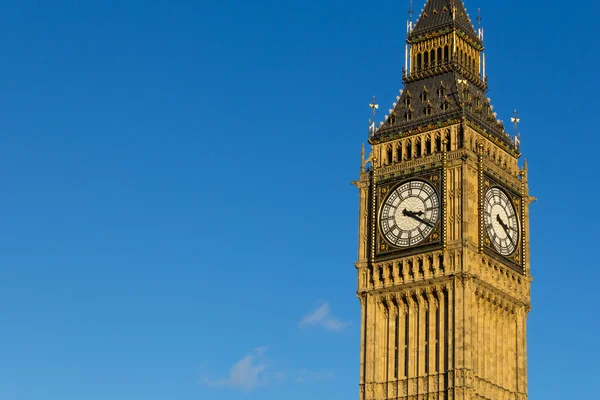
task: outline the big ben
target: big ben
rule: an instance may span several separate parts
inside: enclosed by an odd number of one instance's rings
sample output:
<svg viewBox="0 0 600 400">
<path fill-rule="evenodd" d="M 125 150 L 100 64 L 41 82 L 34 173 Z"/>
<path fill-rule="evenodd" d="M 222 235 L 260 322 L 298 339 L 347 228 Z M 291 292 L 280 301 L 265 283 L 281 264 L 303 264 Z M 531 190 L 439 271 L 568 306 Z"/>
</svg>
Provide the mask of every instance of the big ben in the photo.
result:
<svg viewBox="0 0 600 400">
<path fill-rule="evenodd" d="M 402 73 L 404 86 L 379 127 L 373 122 L 369 129 L 370 155 L 365 159 L 364 151 L 359 180 L 354 182 L 359 191 L 358 290 L 361 308 L 360 379 L 360 400 L 490 399 L 527 400 L 526 320 L 530 308 L 529 205 L 532 200 L 529 194 L 526 161 L 520 166 L 520 140 L 508 133 L 496 114 L 488 96 L 482 30 L 475 28 L 461 0 L 428 0 L 415 25 L 409 22 L 406 49 L 407 61 Z"/>
</svg>

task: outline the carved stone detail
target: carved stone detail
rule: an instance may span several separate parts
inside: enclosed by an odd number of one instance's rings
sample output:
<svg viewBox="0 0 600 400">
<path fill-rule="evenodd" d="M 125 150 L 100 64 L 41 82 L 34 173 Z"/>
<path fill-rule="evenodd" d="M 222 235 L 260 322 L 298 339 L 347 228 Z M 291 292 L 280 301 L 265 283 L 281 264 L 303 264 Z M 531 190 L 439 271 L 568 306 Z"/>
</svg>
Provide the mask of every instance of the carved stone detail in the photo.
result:
<svg viewBox="0 0 600 400">
<path fill-rule="evenodd" d="M 384 400 L 479 399 L 526 400 L 526 351 L 520 345 L 525 339 L 525 323 L 530 306 L 528 214 L 523 204 L 529 200 L 526 172 L 519 172 L 517 155 L 499 141 L 493 140 L 489 133 L 468 122 L 468 115 L 465 122 L 454 121 L 452 126 L 434 126 L 379 139 L 373 146 L 372 161 L 375 169 L 362 173 L 358 185 L 362 189 L 359 224 L 364 227 L 358 235 L 364 253 L 359 252 L 358 275 L 358 291 L 364 319 L 361 354 L 364 358 L 364 368 L 361 372 L 361 400 Z M 374 253 L 382 243 L 376 241 L 380 194 L 402 181 L 416 176 L 433 182 L 442 202 L 437 242 L 409 249 L 388 249 L 383 253 Z M 482 234 L 481 192 L 496 183 L 517 194 L 523 231 L 522 249 L 517 260 L 503 258 L 490 251 Z M 442 140 L 450 139 L 450 151 L 443 143 L 441 151 L 423 155 L 422 144 L 434 142 L 438 136 Z M 392 150 L 391 160 L 385 152 L 389 145 Z M 397 378 L 392 378 L 397 365 Z M 406 154 L 410 142 L 410 158 Z"/>
</svg>

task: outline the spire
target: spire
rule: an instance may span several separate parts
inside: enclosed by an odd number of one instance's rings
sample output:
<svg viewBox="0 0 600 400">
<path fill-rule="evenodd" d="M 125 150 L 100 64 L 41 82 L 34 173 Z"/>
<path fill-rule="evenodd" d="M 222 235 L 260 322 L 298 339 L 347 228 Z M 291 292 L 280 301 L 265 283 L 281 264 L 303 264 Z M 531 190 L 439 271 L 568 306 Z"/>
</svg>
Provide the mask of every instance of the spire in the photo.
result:
<svg viewBox="0 0 600 400">
<path fill-rule="evenodd" d="M 434 31 L 447 28 L 451 29 L 454 27 L 475 38 L 479 38 L 468 15 L 462 0 L 428 0 L 410 36 L 415 37 Z"/>
<path fill-rule="evenodd" d="M 404 89 L 396 99 L 388 113 L 377 128 L 372 121 L 369 139 L 369 143 L 374 144 L 386 142 L 401 136 L 424 131 L 436 126 L 440 127 L 467 122 L 471 127 L 489 138 L 514 155 L 519 153 L 519 141 L 506 132 L 503 122 L 499 119 L 487 94 L 487 77 L 485 73 L 485 58 L 483 52 L 482 34 L 478 34 L 467 13 L 462 0 L 428 0 L 413 29 L 408 32 L 407 60 L 403 73 Z M 516 114 L 511 122 L 520 122 Z"/>
</svg>

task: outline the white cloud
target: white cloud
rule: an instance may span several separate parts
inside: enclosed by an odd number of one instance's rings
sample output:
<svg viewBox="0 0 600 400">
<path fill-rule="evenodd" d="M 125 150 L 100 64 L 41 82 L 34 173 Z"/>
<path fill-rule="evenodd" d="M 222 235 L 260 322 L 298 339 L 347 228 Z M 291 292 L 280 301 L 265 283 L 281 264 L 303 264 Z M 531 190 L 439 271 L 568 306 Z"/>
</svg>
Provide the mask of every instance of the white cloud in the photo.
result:
<svg viewBox="0 0 600 400">
<path fill-rule="evenodd" d="M 351 322 L 349 321 L 345 322 L 340 320 L 331 314 L 330 303 L 324 302 L 311 313 L 302 318 L 298 325 L 301 327 L 316 326 L 320 326 L 329 331 L 341 331 L 350 326 Z"/>
<path fill-rule="evenodd" d="M 230 369 L 228 378 L 215 380 L 205 377 L 201 377 L 201 383 L 208 386 L 219 387 L 229 387 L 243 390 L 248 392 L 266 384 L 266 370 L 268 366 L 265 356 L 266 347 L 259 347 L 234 364 Z"/>
</svg>

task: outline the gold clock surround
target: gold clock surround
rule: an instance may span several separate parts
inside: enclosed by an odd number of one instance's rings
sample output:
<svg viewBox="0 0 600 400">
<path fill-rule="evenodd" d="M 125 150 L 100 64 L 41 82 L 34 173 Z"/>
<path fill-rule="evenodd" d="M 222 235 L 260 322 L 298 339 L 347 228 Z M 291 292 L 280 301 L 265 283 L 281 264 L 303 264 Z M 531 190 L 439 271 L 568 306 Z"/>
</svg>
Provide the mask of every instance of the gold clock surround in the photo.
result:
<svg viewBox="0 0 600 400">
<path fill-rule="evenodd" d="M 401 253 L 410 253 L 421 247 L 441 247 L 443 230 L 442 231 L 443 208 L 442 203 L 443 199 L 442 192 L 442 187 L 441 170 L 437 169 L 426 173 L 406 175 L 400 179 L 384 180 L 378 186 L 378 192 L 376 204 L 376 216 L 377 220 L 376 225 L 377 232 L 376 239 L 376 255 L 383 257 L 387 257 Z M 405 246 L 403 247 L 395 245 L 386 238 L 381 226 L 381 213 L 386 200 L 392 192 L 406 183 L 412 181 L 422 181 L 433 188 L 438 196 L 439 210 L 439 217 L 430 233 L 420 242 L 413 246 Z"/>
<path fill-rule="evenodd" d="M 488 175 L 484 175 L 484 179 L 482 180 L 480 193 L 481 193 L 480 203 L 482 206 L 479 225 L 480 233 L 480 248 L 488 255 L 504 262 L 510 267 L 517 271 L 522 273 L 524 268 L 522 255 L 524 246 L 528 244 L 523 233 L 523 224 L 522 219 L 524 210 L 522 210 L 523 200 L 523 196 L 515 191 L 516 185 L 511 190 L 496 179 Z M 493 188 L 497 188 L 503 192 L 508 198 L 517 215 L 519 233 L 516 246 L 514 251 L 509 254 L 502 255 L 494 245 L 485 229 L 485 223 L 483 210 L 484 206 L 486 193 Z"/>
</svg>

